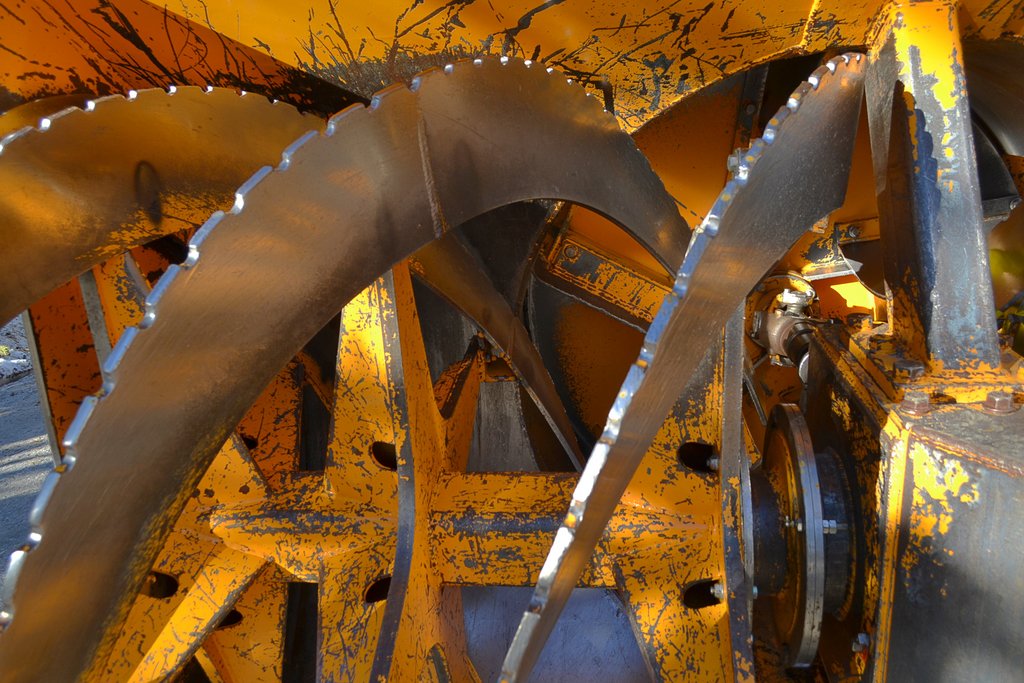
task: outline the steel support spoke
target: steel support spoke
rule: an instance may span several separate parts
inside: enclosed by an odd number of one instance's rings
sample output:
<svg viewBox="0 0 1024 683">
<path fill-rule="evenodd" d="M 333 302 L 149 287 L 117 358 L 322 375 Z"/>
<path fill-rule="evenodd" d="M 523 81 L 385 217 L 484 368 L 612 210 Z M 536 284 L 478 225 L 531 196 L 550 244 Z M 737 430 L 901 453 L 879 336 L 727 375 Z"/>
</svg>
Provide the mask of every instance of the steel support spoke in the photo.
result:
<svg viewBox="0 0 1024 683">
<path fill-rule="evenodd" d="M 376 645 L 387 601 L 381 600 L 381 594 L 386 596 L 390 569 L 393 559 L 391 549 L 379 546 L 331 559 L 325 563 L 319 580 L 318 597 L 319 630 L 317 664 L 318 680 L 331 683 L 347 681 L 356 683 L 370 679 Z"/>
<path fill-rule="evenodd" d="M 194 582 L 130 678 L 131 683 L 140 683 L 167 678 L 180 671 L 206 638 L 228 614 L 241 593 L 247 588 L 266 564 L 261 558 L 243 554 L 222 545 L 204 563 Z"/>
<path fill-rule="evenodd" d="M 393 516 L 397 510 L 396 481 L 397 453 L 408 439 L 407 428 L 398 404 L 402 370 L 389 355 L 388 335 L 392 334 L 395 324 L 390 289 L 383 279 L 378 279 L 346 305 L 342 311 L 330 431 L 325 469 L 327 486 L 338 506 L 344 501 L 355 509 L 366 507 L 389 511 Z"/>
<path fill-rule="evenodd" d="M 432 563 L 444 583 L 462 585 L 490 585 L 529 586 L 536 582 L 544 556 L 564 513 L 564 503 L 578 480 L 578 475 L 567 473 L 452 473 L 442 478 L 433 497 L 430 525 Z M 615 587 L 615 579 L 611 566 L 605 562 L 589 566 L 580 580 L 580 585 L 599 587 Z"/>
<path fill-rule="evenodd" d="M 431 566 L 430 536 L 427 532 L 431 499 L 439 478 L 444 472 L 464 470 L 475 412 L 475 402 L 457 395 L 477 391 L 479 382 L 455 382 L 449 387 L 454 393 L 448 420 L 444 419 L 437 400 L 428 365 L 408 265 L 404 263 L 395 267 L 384 279 L 388 286 L 391 312 L 395 325 L 389 327 L 388 355 L 401 369 L 401 382 L 396 387 L 399 398 L 396 402 L 409 436 L 398 450 L 399 500 L 399 520 L 394 571 L 373 666 L 373 675 L 389 677 L 394 680 L 412 680 L 422 675 L 430 657 L 439 658 L 455 680 L 468 680 L 474 675 L 465 650 L 460 596 L 457 592 L 444 590 L 438 575 Z M 454 428 L 444 424 L 456 420 Z"/>
</svg>

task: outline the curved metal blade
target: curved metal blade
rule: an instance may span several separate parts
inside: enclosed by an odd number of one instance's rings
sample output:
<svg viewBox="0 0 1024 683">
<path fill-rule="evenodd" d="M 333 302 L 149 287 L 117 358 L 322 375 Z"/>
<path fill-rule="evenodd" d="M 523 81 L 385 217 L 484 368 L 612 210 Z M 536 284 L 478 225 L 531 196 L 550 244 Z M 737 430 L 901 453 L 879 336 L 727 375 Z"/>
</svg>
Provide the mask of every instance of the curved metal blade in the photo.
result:
<svg viewBox="0 0 1024 683">
<path fill-rule="evenodd" d="M 377 95 L 369 107 L 353 106 L 332 119 L 322 137 L 304 137 L 286 151 L 276 169 L 264 167 L 239 189 L 231 213 L 214 215 L 194 237 L 186 263 L 170 268 L 148 297 L 146 318 L 121 338 L 104 369 L 106 381 L 102 397 L 85 401 L 65 440 L 67 471 L 34 520 L 30 541 L 12 563 L 13 618 L 0 641 L 0 668 L 9 682 L 74 679 L 102 667 L 123 619 L 170 527 L 218 449 L 267 382 L 348 301 L 390 267 L 455 225 L 502 205 L 534 199 L 563 199 L 589 206 L 636 232 L 641 242 L 662 245 L 662 253 L 681 254 L 688 231 L 666 191 L 628 135 L 583 90 L 541 67 L 503 59 L 462 64 L 423 74 L 410 89 L 396 86 Z"/>
<path fill-rule="evenodd" d="M 859 55 L 845 55 L 818 69 L 790 98 L 743 157 L 740 167 L 692 238 L 672 293 L 666 297 L 646 336 L 639 358 L 629 371 L 610 412 L 606 426 L 585 467 L 566 516 L 544 564 L 532 599 L 502 665 L 501 682 L 526 680 L 585 565 L 589 561 L 605 527 L 642 458 L 708 347 L 719 343 L 724 324 L 766 272 L 813 223 L 841 205 L 845 195 L 853 143 L 861 105 L 864 59 Z"/>
<path fill-rule="evenodd" d="M 72 107 L 81 107 L 90 99 L 87 95 L 64 95 L 60 96 L 45 97 L 22 104 L 0 114 L 0 139 L 24 128 L 37 126 L 40 120 Z"/>
<path fill-rule="evenodd" d="M 257 95 L 239 95 L 236 91 L 216 88 L 178 87 L 169 91 L 155 89 L 102 98 L 37 118 L 37 114 L 65 101 L 59 97 L 13 110 L 0 119 L 33 117 L 33 124 L 0 138 L 0 243 L 0 321 L 5 321 L 61 284 L 99 262 L 159 236 L 201 224 L 216 209 L 230 207 L 236 189 L 255 170 L 278 159 L 283 148 L 304 133 L 324 129 L 322 119 Z"/>
<path fill-rule="evenodd" d="M 419 250 L 414 258 L 426 283 L 475 322 L 494 345 L 504 353 L 511 368 L 552 429 L 576 469 L 582 469 L 585 458 L 579 447 L 571 422 L 553 381 L 527 331 L 506 300 L 494 286 L 472 253 L 462 245 L 456 234 L 451 233 Z"/>
</svg>

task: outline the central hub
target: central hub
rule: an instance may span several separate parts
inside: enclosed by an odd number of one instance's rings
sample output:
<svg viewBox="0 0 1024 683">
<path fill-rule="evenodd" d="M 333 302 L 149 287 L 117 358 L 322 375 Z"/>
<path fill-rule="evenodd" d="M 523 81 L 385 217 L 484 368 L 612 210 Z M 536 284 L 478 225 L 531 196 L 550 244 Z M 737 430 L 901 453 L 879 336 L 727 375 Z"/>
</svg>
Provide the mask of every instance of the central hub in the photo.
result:
<svg viewBox="0 0 1024 683">
<path fill-rule="evenodd" d="M 760 467 L 751 473 L 751 494 L 753 506 L 754 575 L 759 597 L 754 608 L 769 610 L 774 631 L 769 640 L 779 643 L 789 667 L 806 667 L 812 663 L 817 651 L 823 615 L 841 610 L 850 589 L 853 540 L 849 488 L 837 454 L 831 449 L 816 454 L 804 418 L 797 407 L 791 404 L 781 404 L 773 411 Z"/>
</svg>

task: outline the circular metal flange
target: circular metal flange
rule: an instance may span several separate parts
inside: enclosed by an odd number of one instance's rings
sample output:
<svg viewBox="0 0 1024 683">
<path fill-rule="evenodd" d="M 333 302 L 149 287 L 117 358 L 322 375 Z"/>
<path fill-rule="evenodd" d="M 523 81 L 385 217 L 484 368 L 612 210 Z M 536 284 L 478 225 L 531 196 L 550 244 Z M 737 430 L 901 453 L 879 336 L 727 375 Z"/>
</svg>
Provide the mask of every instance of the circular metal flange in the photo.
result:
<svg viewBox="0 0 1024 683">
<path fill-rule="evenodd" d="M 762 470 L 778 501 L 782 533 L 785 540 L 785 577 L 781 590 L 770 597 L 777 634 L 788 650 L 788 666 L 805 667 L 811 664 L 818 648 L 825 598 L 825 542 L 821 490 L 814 450 L 805 419 L 797 407 L 791 404 L 780 404 L 774 409 L 766 436 Z"/>
</svg>

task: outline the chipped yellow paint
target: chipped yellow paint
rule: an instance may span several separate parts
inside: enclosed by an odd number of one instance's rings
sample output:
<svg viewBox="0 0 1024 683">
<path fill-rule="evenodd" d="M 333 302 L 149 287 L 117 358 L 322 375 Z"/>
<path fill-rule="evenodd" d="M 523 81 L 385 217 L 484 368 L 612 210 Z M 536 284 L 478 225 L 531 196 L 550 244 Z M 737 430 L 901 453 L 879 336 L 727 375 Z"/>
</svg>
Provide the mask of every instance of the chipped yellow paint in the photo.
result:
<svg viewBox="0 0 1024 683">
<path fill-rule="evenodd" d="M 650 323 L 671 286 L 665 278 L 653 275 L 651 270 L 625 260 L 621 253 L 624 249 L 618 249 L 613 255 L 604 245 L 610 241 L 608 235 L 603 235 L 602 246 L 597 246 L 585 237 L 574 232 L 567 232 L 550 249 L 547 258 L 550 273 L 593 295 L 622 309 L 638 319 Z M 575 265 L 584 258 L 588 261 L 595 260 L 596 266 L 591 269 Z"/>
<path fill-rule="evenodd" d="M 994 368 L 980 367 L 954 370 L 946 369 L 941 362 L 932 361 L 922 377 L 912 380 L 900 376 L 895 369 L 895 363 L 907 357 L 906 352 L 898 349 L 885 324 L 850 331 L 847 341 L 847 348 L 863 370 L 872 378 L 873 385 L 884 393 L 883 403 L 899 400 L 906 391 L 920 391 L 936 398 L 938 402 L 953 402 L 961 404 L 982 404 L 989 392 L 1005 390 L 1010 376 L 1006 368 Z"/>
<path fill-rule="evenodd" d="M 876 670 L 886 672 L 897 566 L 898 539 L 903 517 L 904 485 L 906 474 L 909 435 L 896 414 L 890 414 L 883 427 L 883 438 L 888 445 L 878 481 L 877 499 L 880 504 L 880 539 L 882 544 L 881 571 L 877 589 L 878 611 L 876 637 L 871 640 L 875 645 Z M 868 590 L 875 593 L 873 574 L 869 573 L 870 581 Z"/>
<path fill-rule="evenodd" d="M 132 276 L 128 260 L 133 257 L 126 253 L 115 256 L 109 260 L 94 267 L 92 272 L 97 286 L 97 290 L 104 313 L 109 343 L 113 346 L 125 331 L 141 319 L 144 308 L 145 289 L 138 284 Z"/>
<path fill-rule="evenodd" d="M 33 304 L 28 311 L 29 323 L 39 355 L 44 361 L 39 368 L 45 388 L 45 399 L 57 443 L 62 448 L 63 437 L 75 416 L 83 398 L 99 390 L 102 383 L 98 359 L 96 355 L 78 280 L 72 280 Z"/>
<path fill-rule="evenodd" d="M 909 60 L 912 53 L 918 56 L 920 63 L 934 81 L 931 85 L 931 93 L 944 111 L 956 107 L 958 99 L 966 96 L 966 88 L 962 73 L 962 55 L 959 49 L 961 35 L 957 14 L 957 3 L 940 0 L 927 2 L 893 2 L 878 17 L 873 50 L 879 50 L 884 43 L 886 35 L 892 35 L 899 64 L 901 76 L 909 75 L 911 67 Z M 913 84 L 908 78 L 905 82 L 908 97 L 920 97 L 923 93 L 913 91 Z M 941 141 L 943 147 L 947 147 L 951 141 L 943 137 Z M 912 105 L 908 111 L 913 111 Z"/>
<path fill-rule="evenodd" d="M 168 673 L 181 670 L 194 649 L 199 646 L 207 633 L 217 626 L 241 593 L 246 589 L 265 564 L 261 558 L 244 555 L 223 545 L 213 552 L 193 579 L 193 584 L 146 653 L 145 657 L 129 678 L 130 683 L 143 683 L 164 678 Z"/>
<path fill-rule="evenodd" d="M 693 91 L 791 48 L 821 49 L 833 37 L 830 30 L 849 23 L 853 33 L 863 35 L 869 15 L 855 15 L 808 0 L 778 4 L 769 10 L 758 3 L 734 1 L 686 6 L 665 0 L 644 0 L 627 8 L 600 0 L 567 3 L 518 0 L 497 4 L 477 2 L 390 2 L 343 6 L 329 0 L 298 4 L 265 1 L 249 2 L 241 13 L 232 2 L 206 2 L 201 13 L 191 3 L 179 1 L 168 4 L 170 11 L 211 26 L 246 45 L 255 45 L 268 54 L 366 96 L 393 81 L 406 79 L 424 68 L 468 57 L 503 55 L 538 60 L 596 87 L 605 79 L 616 86 L 615 106 L 618 117 L 630 132 Z"/>
<path fill-rule="evenodd" d="M 368 679 L 384 608 L 361 599 L 366 585 L 393 571 L 398 476 L 373 459 L 373 443 L 412 448 L 418 533 L 413 542 L 413 575 L 417 578 L 398 628 L 394 681 L 436 674 L 424 663 L 434 655 L 455 679 L 472 679 L 451 584 L 531 584 L 547 546 L 543 523 L 515 533 L 504 523 L 557 520 L 575 475 L 476 475 L 463 472 L 482 367 L 478 357 L 466 364 L 470 391 L 432 387 L 426 374 L 407 274 L 399 267 L 394 301 L 379 282 L 345 309 L 334 390 L 322 381 L 313 386 L 333 418 L 325 473 L 297 473 L 302 381 L 310 381 L 309 358 L 289 365 L 261 395 L 194 494 L 154 569 L 179 577 L 179 592 L 171 598 L 139 597 L 107 674 L 109 680 L 165 678 L 192 651 L 213 680 L 280 680 L 285 580 L 318 581 L 322 621 L 320 667 L 339 680 Z M 606 77 L 614 88 L 616 113 L 653 159 L 692 224 L 711 203 L 725 170 L 693 159 L 722 159 L 732 134 L 726 125 L 672 137 L 657 127 L 669 119 L 656 117 L 696 90 L 773 56 L 862 43 L 883 2 L 823 0 L 771 4 L 728 1 L 701 8 L 651 0 L 623 8 L 607 2 L 539 3 L 382 3 L 346 6 L 323 0 L 299 4 L 213 0 L 199 19 L 264 52 L 364 94 L 429 64 L 477 54 L 537 55 L 593 88 Z M 728 677 L 727 608 L 684 609 L 679 595 L 689 581 L 722 576 L 718 488 L 677 466 L 674 451 L 683 437 L 717 440 L 721 375 L 706 392 L 666 423 L 623 500 L 582 583 L 620 589 L 659 675 L 668 680 Z M 70 349 L 87 334 L 73 285 L 33 310 L 43 353 L 57 361 L 44 372 L 62 431 L 80 398 L 98 387 L 99 373 L 89 346 Z M 948 53 L 961 31 L 951 4 L 899 3 L 892 8 L 901 52 L 917 47 L 925 64 L 949 66 L 936 71 L 936 96 L 945 107 L 959 95 L 954 70 L 960 55 Z M 917 540 L 949 532 L 955 505 L 975 503 L 978 492 L 962 467 L 921 455 L 916 444 L 910 454 L 914 483 L 912 520 Z M 644 255 L 627 249 L 606 256 L 584 288 L 649 321 L 666 289 Z M 870 411 L 909 388 L 893 386 L 891 346 L 873 345 L 867 332 L 850 340 L 856 359 L 836 363 Z M 901 517 L 907 450 L 906 428 L 890 415 L 883 431 L 893 442 L 876 494 L 885 539 L 895 539 Z M 106 256 L 163 232 L 195 227 L 222 198 L 169 194 L 165 200 L 173 213 L 156 233 L 141 213 L 123 227 L 122 241 L 104 246 Z M 95 269 L 112 341 L 137 318 L 139 301 L 122 287 L 124 272 L 115 259 Z M 952 376 L 933 366 L 933 376 L 912 386 L 964 402 L 1006 385 L 1002 374 Z M 877 669 L 884 671 L 896 556 L 894 543 L 885 545 L 884 576 L 866 576 L 868 602 L 881 594 Z M 247 54 L 260 78 L 280 84 L 280 68 L 227 42 L 224 50 L 180 71 L 187 82 L 218 75 L 235 54 Z M 961 3 L 966 28 L 992 38 L 1021 23 L 1006 6 L 993 10 L 977 0 Z M 135 3 L 150 28 L 168 29 L 168 38 L 200 36 L 151 5 Z M 854 283 L 840 282 L 831 286 L 846 308 L 875 307 Z M 400 319 L 402 367 L 387 344 L 387 309 Z M 853 431 L 857 417 L 847 398 L 831 393 L 843 429 Z M 94 91 L 135 84 L 142 76 L 120 73 L 104 81 L 85 80 Z M 57 56 L 85 70 L 90 54 L 72 45 Z M 217 629 L 217 616 L 232 603 L 243 616 L 242 623 Z M 461 533 L 457 524 L 471 514 L 486 522 L 482 532 Z M 407 414 L 394 388 L 403 375 L 411 401 Z M 28 31 L 9 30 L 17 49 L 29 50 Z M 9 69 L 1 83 L 31 93 Z M 735 101 L 725 97 L 714 103 L 724 119 Z M 954 139 L 941 137 L 944 157 L 953 158 Z M 170 9 L 188 17 L 192 3 L 177 2 Z M 435 406 L 454 396 L 456 403 L 447 415 Z M 52 87 L 73 89 L 71 71 Z M 604 419 L 597 406 L 585 406 L 588 418 Z M 812 266 L 797 253 L 795 271 Z"/>
<path fill-rule="evenodd" d="M 407 575 L 392 651 L 389 675 L 392 680 L 415 680 L 425 669 L 431 650 L 439 646 L 454 680 L 474 680 L 476 675 L 466 649 L 460 592 L 445 589 L 439 573 L 433 568 L 429 528 L 432 499 L 441 475 L 446 471 L 462 471 L 466 468 L 482 372 L 482 354 L 478 353 L 478 362 L 464 368 L 470 375 L 466 382 L 452 383 L 462 387 L 457 396 L 445 397 L 441 404 L 446 407 L 444 416 L 435 396 L 424 349 L 408 265 L 402 264 L 392 270 L 395 299 L 393 303 L 399 334 L 402 373 L 411 447 L 398 450 L 398 472 L 412 477 L 415 526 L 408 562 Z"/>
<path fill-rule="evenodd" d="M 377 501 L 379 507 L 395 510 L 396 503 L 390 501 L 395 497 L 396 475 L 373 458 L 373 443 L 386 444 L 398 451 L 403 447 L 406 436 L 396 415 L 395 381 L 400 378 L 400 368 L 396 368 L 385 347 L 385 310 L 393 305 L 387 288 L 379 280 L 344 307 L 336 373 L 338 386 L 332 409 L 333 430 L 327 453 L 327 486 L 333 496 L 340 499 Z"/>
<path fill-rule="evenodd" d="M 910 448 L 914 488 L 910 516 L 910 540 L 917 548 L 924 548 L 924 544 L 934 536 L 947 534 L 955 517 L 954 504 L 972 505 L 978 501 L 979 493 L 977 486 L 959 461 L 951 458 L 944 458 L 920 442 L 915 441 Z"/>
<path fill-rule="evenodd" d="M 339 453 L 328 461 L 327 473 L 296 472 L 297 431 L 294 365 L 290 365 L 260 397 L 247 417 L 255 443 L 252 455 L 237 435 L 227 442 L 190 499 L 154 569 L 178 578 L 178 590 L 169 598 L 138 597 L 105 674 L 111 680 L 156 680 L 180 669 L 198 646 L 207 647 L 201 663 L 223 676 L 245 675 L 237 680 L 280 680 L 285 574 L 296 580 L 319 582 L 321 610 L 325 617 L 319 662 L 322 669 L 352 680 L 366 680 L 383 606 L 362 601 L 362 591 L 392 564 L 396 502 L 394 474 L 374 464 L 366 468 L 371 441 L 383 439 L 380 429 L 348 434 L 335 432 L 331 444 L 355 444 L 355 438 L 364 437 L 362 462 Z M 378 377 L 349 378 L 355 390 L 338 392 L 334 413 L 347 419 L 364 419 L 369 415 L 366 386 Z M 352 355 L 383 354 L 381 343 L 368 348 L 340 343 L 339 368 L 354 367 Z M 373 286 L 355 300 L 345 320 L 362 320 Z M 242 616 L 242 624 L 219 629 L 219 621 L 234 604 Z M 256 634 L 256 642 L 233 639 L 231 629 Z M 328 487 L 327 480 L 345 480 L 349 488 Z M 348 430 L 345 419 L 337 421 L 336 430 Z M 264 566 L 281 568 L 274 575 L 262 570 Z M 256 608 L 265 605 L 277 605 L 269 612 Z M 363 587 L 352 594 L 353 582 Z"/>
</svg>

